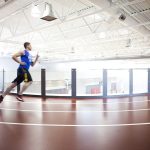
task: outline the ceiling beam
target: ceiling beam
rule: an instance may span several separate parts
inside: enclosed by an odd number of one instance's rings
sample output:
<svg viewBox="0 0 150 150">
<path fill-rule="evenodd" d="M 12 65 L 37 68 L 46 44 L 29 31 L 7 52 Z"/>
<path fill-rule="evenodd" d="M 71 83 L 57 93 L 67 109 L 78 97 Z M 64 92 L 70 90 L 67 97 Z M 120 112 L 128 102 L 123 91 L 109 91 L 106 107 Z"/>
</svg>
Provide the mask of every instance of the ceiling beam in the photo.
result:
<svg viewBox="0 0 150 150">
<path fill-rule="evenodd" d="M 108 9 L 112 9 L 117 8 L 124 6 L 128 6 L 134 4 L 145 1 L 146 0 L 133 0 L 135 1 L 125 3 L 121 5 L 109 6 L 111 7 L 104 8 L 94 12 L 88 14 L 80 15 L 79 16 L 72 19 L 67 19 L 62 22 L 61 20 L 55 24 L 53 25 L 51 25 L 51 27 L 53 26 L 59 25 L 65 22 L 73 21 L 74 20 L 88 16 L 93 15 L 98 13 L 103 12 Z M 18 36 L 27 34 L 28 33 L 29 33 L 41 30 L 47 28 L 49 28 L 50 27 L 50 23 L 46 23 L 42 25 L 44 26 L 43 27 L 35 29 L 30 30 L 32 31 L 25 32 L 21 34 L 18 34 L 15 36 L 8 37 L 7 39 Z M 11 14 L 9 15 L 11 16 L 22 11 L 22 8 L 18 10 Z M 30 3 L 24 7 L 23 6 L 23 10 L 30 6 L 32 3 Z M 7 19 L 9 17 L 4 17 L 6 18 L 0 19 L 0 21 Z M 63 18 L 65 18 L 64 15 Z"/>
<path fill-rule="evenodd" d="M 138 27 L 145 25 L 150 25 L 150 21 L 146 22 L 140 23 L 137 24 L 128 26 L 122 27 L 115 29 L 109 31 L 109 32 L 116 31 L 123 29 L 131 29 L 129 28 L 133 29 L 131 28 L 135 27 L 133 28 Z M 33 33 L 33 31 L 31 32 L 27 32 L 24 34 L 19 34 L 16 36 L 13 37 L 17 37 L 25 35 L 29 33 Z M 0 40 L 2 42 L 11 38 L 14 38 L 12 37 L 13 36 L 9 37 L 3 40 Z M 96 33 L 99 33 L 108 32 L 108 30 L 104 30 L 102 31 Z M 34 28 L 34 32 L 39 31 L 43 30 L 41 29 L 35 30 Z M 85 34 L 87 35 L 81 36 L 79 37 L 84 37 L 89 35 L 90 34 Z M 150 35 L 148 34 L 147 36 L 149 37 Z M 65 32 L 67 31 L 62 31 Z M 45 29 L 45 28 L 44 27 L 44 29 Z"/>
<path fill-rule="evenodd" d="M 135 16 L 141 14 L 149 13 L 150 12 L 150 8 L 142 11 L 131 13 L 131 16 Z"/>
</svg>

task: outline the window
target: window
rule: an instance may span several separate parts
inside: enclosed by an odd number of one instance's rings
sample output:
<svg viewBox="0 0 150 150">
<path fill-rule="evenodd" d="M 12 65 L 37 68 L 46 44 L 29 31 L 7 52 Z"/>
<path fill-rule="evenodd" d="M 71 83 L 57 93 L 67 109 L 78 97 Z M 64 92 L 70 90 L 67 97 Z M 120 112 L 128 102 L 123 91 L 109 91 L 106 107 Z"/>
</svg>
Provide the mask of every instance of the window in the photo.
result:
<svg viewBox="0 0 150 150">
<path fill-rule="evenodd" d="M 133 70 L 133 92 L 134 94 L 139 93 L 147 93 L 148 91 L 148 70 L 146 69 L 140 69 L 142 70 L 138 69 L 137 70 Z"/>
<path fill-rule="evenodd" d="M 77 69 L 77 96 L 98 96 L 103 94 L 103 81 L 102 70 L 80 70 L 78 71 Z"/>
<path fill-rule="evenodd" d="M 129 71 L 127 70 L 108 70 L 108 95 L 118 95 L 129 94 Z"/>
</svg>

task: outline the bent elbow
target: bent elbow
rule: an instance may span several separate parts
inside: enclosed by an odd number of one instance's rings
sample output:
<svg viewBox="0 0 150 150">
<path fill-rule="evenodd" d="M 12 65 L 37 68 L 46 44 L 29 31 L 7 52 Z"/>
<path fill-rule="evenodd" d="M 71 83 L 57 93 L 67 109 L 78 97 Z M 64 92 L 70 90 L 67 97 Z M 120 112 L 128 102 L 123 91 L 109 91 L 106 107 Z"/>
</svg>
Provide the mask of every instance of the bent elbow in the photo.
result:
<svg viewBox="0 0 150 150">
<path fill-rule="evenodd" d="M 15 56 L 13 54 L 12 59 L 15 59 Z"/>
</svg>

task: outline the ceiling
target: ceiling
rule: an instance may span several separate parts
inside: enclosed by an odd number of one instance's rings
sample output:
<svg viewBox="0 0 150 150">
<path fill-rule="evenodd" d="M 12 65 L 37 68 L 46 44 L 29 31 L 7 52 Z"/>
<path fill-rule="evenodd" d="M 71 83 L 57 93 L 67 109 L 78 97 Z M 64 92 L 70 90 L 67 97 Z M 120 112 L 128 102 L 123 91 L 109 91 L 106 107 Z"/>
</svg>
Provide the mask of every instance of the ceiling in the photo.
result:
<svg viewBox="0 0 150 150">
<path fill-rule="evenodd" d="M 127 58 L 137 58 L 150 55 L 150 0 L 68 0 L 48 0 L 46 1 L 52 4 L 55 16 L 59 19 L 51 22 L 47 22 L 31 16 L 31 11 L 33 2 L 38 4 L 41 11 L 44 11 L 44 4 L 45 0 L 40 0 L 36 1 L 30 0 L 13 0 L 1 8 L 0 9 L 0 56 L 11 56 L 15 51 L 22 50 L 24 41 L 29 41 L 33 44 L 34 54 L 38 51 L 43 61 L 55 62 L 87 60 L 116 59 Z M 125 15 L 126 17 L 125 21 L 121 21 L 119 18 L 121 14 Z M 144 62 L 150 62 L 147 58 Z"/>
</svg>

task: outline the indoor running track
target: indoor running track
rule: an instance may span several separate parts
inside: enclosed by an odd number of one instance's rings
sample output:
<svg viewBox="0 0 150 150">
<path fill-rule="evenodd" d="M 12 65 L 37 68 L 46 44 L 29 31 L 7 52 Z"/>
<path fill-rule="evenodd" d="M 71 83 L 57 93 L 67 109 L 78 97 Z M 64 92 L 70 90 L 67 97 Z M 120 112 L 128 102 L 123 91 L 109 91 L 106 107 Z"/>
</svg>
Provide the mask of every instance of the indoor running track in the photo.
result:
<svg viewBox="0 0 150 150">
<path fill-rule="evenodd" d="M 14 96 L 7 96 L 2 104 L 0 104 L 0 150 L 150 150 L 150 100 L 147 96 L 139 97 L 128 98 L 112 99 L 86 100 L 62 99 L 48 99 L 45 101 L 39 98 L 25 97 L 25 103 L 17 102 Z"/>
</svg>

